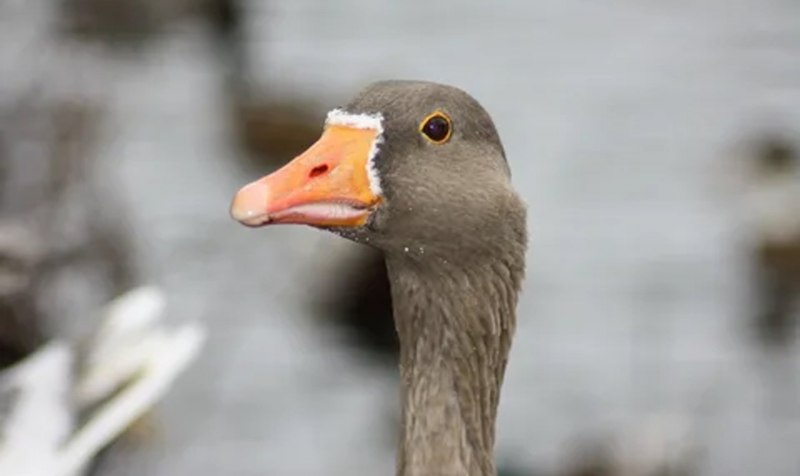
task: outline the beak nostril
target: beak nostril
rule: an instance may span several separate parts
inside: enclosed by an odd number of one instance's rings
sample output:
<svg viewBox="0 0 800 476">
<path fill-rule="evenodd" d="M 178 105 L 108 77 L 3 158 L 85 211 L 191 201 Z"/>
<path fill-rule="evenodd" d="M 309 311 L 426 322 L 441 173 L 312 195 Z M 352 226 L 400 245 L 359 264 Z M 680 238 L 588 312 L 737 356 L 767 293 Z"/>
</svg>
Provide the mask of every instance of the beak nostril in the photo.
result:
<svg viewBox="0 0 800 476">
<path fill-rule="evenodd" d="M 309 178 L 314 178 L 327 172 L 329 168 L 327 164 L 323 164 L 318 166 L 317 166 L 312 169 L 309 174 Z"/>
</svg>

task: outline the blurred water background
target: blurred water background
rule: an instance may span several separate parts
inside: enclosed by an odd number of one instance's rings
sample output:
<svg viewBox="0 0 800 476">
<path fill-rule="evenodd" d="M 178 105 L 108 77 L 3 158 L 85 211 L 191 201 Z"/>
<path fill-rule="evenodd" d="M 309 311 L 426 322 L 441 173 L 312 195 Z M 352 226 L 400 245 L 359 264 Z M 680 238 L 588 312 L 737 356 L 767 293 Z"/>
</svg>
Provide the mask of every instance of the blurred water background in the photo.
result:
<svg viewBox="0 0 800 476">
<path fill-rule="evenodd" d="M 426 79 L 459 85 L 480 100 L 495 118 L 511 164 L 514 182 L 529 206 L 531 247 L 517 333 L 501 401 L 496 455 L 508 474 L 562 474 L 584 447 L 623 438 L 641 459 L 658 452 L 693 463 L 690 475 L 800 475 L 800 357 L 790 297 L 787 310 L 763 310 L 764 250 L 772 242 L 749 199 L 772 182 L 758 178 L 751 165 L 772 152 L 792 156 L 800 145 L 800 2 L 781 0 L 710 0 L 698 2 L 544 0 L 491 2 L 252 0 L 240 2 L 242 29 L 233 29 L 228 4 L 187 0 L 111 2 L 24 0 L 1 0 L 0 11 L 0 130 L 3 221 L 30 225 L 43 205 L 29 197 L 38 186 L 49 190 L 50 179 L 37 179 L 47 161 L 58 163 L 66 151 L 48 130 L 66 107 L 68 125 L 92 112 L 91 140 L 68 186 L 33 235 L 64 243 L 83 243 L 88 255 L 107 244 L 96 263 L 125 262 L 103 272 L 79 263 L 48 279 L 35 298 L 49 332 L 78 336 L 92 326 L 91 311 L 118 288 L 134 281 L 156 282 L 168 293 L 170 320 L 201 319 L 211 333 L 202 355 L 151 417 L 149 428 L 127 436 L 102 457 L 92 472 L 98 476 L 313 475 L 393 474 L 398 380 L 391 360 L 364 349 L 315 302 L 343 286 L 360 286 L 359 248 L 311 229 L 292 227 L 249 231 L 229 220 L 226 208 L 238 187 L 269 172 L 313 140 L 327 110 L 342 103 L 367 82 L 384 78 Z M 65 8 L 93 12 L 113 26 L 96 35 L 64 27 Z M 769 202 L 787 217 L 800 216 L 800 201 Z M 797 290 L 796 269 L 776 275 L 779 289 Z M 789 238 L 778 268 L 798 258 Z M 241 143 L 252 134 L 250 150 Z"/>
</svg>

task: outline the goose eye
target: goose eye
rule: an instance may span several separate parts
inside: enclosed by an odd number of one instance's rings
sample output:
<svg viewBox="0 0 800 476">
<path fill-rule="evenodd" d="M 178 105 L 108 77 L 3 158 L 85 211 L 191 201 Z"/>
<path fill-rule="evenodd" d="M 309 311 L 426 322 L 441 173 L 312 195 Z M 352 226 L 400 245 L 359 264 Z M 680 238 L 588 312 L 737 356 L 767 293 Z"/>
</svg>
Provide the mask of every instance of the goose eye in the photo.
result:
<svg viewBox="0 0 800 476">
<path fill-rule="evenodd" d="M 441 112 L 436 112 L 427 117 L 422 123 L 419 130 L 431 141 L 438 144 L 446 142 L 451 137 L 451 123 L 449 118 Z"/>
</svg>

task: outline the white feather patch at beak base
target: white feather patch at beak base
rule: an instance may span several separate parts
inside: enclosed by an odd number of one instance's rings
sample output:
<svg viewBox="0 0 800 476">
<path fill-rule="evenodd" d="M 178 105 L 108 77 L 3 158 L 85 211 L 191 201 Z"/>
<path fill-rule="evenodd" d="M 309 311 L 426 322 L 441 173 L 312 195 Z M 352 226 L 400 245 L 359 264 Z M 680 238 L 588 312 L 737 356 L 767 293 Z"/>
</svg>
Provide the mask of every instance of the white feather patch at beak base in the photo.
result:
<svg viewBox="0 0 800 476">
<path fill-rule="evenodd" d="M 366 163 L 367 173 L 369 180 L 370 189 L 375 196 L 382 196 L 382 190 L 379 173 L 375 164 L 375 158 L 379 150 L 379 146 L 383 143 L 383 116 L 379 113 L 370 114 L 364 113 L 350 113 L 337 108 L 328 112 L 325 122 L 325 126 L 332 126 L 349 127 L 359 129 L 371 129 L 377 131 L 377 133 L 370 148 L 368 159 Z"/>
</svg>

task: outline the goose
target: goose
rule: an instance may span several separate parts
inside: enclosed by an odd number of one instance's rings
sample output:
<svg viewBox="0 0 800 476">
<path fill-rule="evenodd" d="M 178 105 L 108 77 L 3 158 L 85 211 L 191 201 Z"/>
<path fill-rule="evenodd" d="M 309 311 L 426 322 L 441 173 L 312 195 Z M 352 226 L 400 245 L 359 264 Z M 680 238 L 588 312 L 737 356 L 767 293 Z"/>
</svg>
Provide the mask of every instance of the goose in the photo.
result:
<svg viewBox="0 0 800 476">
<path fill-rule="evenodd" d="M 493 120 L 476 99 L 457 87 L 425 81 L 387 80 L 366 85 L 347 105 L 328 112 L 320 139 L 282 168 L 239 189 L 230 206 L 230 216 L 248 228 L 276 224 L 300 224 L 320 228 L 383 252 L 391 287 L 393 315 L 400 344 L 401 423 L 395 472 L 399 476 L 496 475 L 493 452 L 498 401 L 515 329 L 517 301 L 524 275 L 527 244 L 526 207 L 512 186 L 509 165 Z"/>
<path fill-rule="evenodd" d="M 756 317 L 757 328 L 765 344 L 786 345 L 794 340 L 796 328 L 795 310 L 800 292 L 800 155 L 795 146 L 788 138 L 773 134 L 762 139 L 754 153 L 754 159 L 743 196 L 742 204 L 748 230 L 753 243 L 751 252 L 759 311 Z"/>
</svg>

